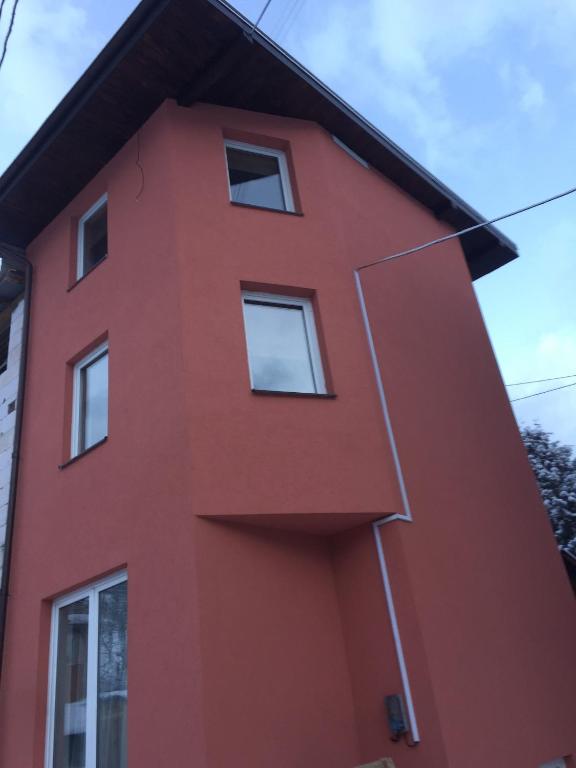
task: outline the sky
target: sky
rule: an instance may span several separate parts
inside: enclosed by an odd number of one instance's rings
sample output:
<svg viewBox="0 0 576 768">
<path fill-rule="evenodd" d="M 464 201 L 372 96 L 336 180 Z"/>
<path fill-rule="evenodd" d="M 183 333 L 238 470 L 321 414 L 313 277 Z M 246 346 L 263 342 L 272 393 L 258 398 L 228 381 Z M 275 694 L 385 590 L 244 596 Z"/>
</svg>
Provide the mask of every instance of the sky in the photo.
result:
<svg viewBox="0 0 576 768">
<path fill-rule="evenodd" d="M 344 99 L 487 218 L 491 218 L 576 186 L 576 45 L 576 0 L 476 0 L 472 3 L 447 0 L 272 0 L 260 28 Z M 519 245 L 520 259 L 475 282 L 476 292 L 505 383 L 512 383 L 575 374 L 569 379 L 508 389 L 513 399 L 576 381 L 576 199 L 576 194 L 502 223 L 499 228 Z M 4 66 L 0 72 L 0 172 L 9 164 L 137 4 L 136 0 L 20 0 Z M 560 441 L 576 446 L 576 386 L 513 403 L 520 424 L 537 421 Z M 264 7 L 264 0 L 235 0 L 233 6 L 253 20 Z M 4 37 L 13 0 L 6 0 L 0 27 L 0 41 Z"/>
</svg>

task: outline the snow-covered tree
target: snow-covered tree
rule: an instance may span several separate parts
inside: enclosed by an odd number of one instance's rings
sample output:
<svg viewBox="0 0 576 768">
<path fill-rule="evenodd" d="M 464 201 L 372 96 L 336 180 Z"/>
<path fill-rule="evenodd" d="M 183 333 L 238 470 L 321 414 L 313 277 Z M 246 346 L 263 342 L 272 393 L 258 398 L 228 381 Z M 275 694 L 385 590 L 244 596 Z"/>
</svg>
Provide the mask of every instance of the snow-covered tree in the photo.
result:
<svg viewBox="0 0 576 768">
<path fill-rule="evenodd" d="M 521 434 L 547 510 L 560 549 L 576 557 L 576 459 L 573 455 L 571 447 L 552 439 L 551 434 L 547 432 L 538 424 L 521 428 Z"/>
</svg>

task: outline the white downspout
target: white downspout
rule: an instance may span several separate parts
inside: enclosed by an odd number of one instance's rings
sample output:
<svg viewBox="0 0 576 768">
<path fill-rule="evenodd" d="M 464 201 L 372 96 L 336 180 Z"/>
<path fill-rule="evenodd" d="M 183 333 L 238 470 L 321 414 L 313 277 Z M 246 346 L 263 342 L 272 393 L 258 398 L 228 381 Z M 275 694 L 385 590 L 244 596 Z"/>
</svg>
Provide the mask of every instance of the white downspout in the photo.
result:
<svg viewBox="0 0 576 768">
<path fill-rule="evenodd" d="M 397 659 L 400 672 L 412 738 L 415 743 L 421 742 L 413 701 L 408 673 L 394 603 L 389 576 L 379 530 L 384 523 L 388 522 L 390 518 L 386 518 L 372 523 L 381 575 L 391 624 Z"/>
<path fill-rule="evenodd" d="M 367 338 L 382 411 L 392 453 L 394 465 L 399 485 L 404 514 L 395 514 L 383 519 L 383 522 L 391 522 L 395 520 L 403 520 L 411 522 L 413 520 L 395 439 L 393 432 L 387 403 L 375 348 L 374 342 L 363 293 L 359 271 L 355 269 L 354 276 L 365 330 Z"/>
<path fill-rule="evenodd" d="M 380 569 L 392 630 L 398 664 L 400 673 L 409 721 L 412 739 L 416 743 L 420 742 L 420 737 L 402 643 L 392 593 L 389 575 L 380 535 L 380 527 L 395 520 L 413 522 L 407 491 L 392 426 L 369 319 L 359 271 L 355 270 L 354 275 L 361 311 L 362 317 L 367 339 L 381 407 L 392 453 L 394 466 L 399 486 L 403 509 L 403 514 L 394 514 L 373 522 L 372 526 Z"/>
</svg>

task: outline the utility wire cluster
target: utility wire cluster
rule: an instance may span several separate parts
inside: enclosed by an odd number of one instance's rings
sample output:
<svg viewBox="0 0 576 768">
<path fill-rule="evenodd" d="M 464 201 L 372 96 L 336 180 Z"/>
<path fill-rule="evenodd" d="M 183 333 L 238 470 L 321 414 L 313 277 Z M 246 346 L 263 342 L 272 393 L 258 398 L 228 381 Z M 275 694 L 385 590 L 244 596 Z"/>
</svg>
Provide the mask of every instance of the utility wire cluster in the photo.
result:
<svg viewBox="0 0 576 768">
<path fill-rule="evenodd" d="M 552 388 L 513 399 L 509 402 L 516 402 L 522 400 L 528 399 L 534 397 L 548 393 L 576 386 L 576 382 L 572 382 L 574 383 Z"/>
</svg>

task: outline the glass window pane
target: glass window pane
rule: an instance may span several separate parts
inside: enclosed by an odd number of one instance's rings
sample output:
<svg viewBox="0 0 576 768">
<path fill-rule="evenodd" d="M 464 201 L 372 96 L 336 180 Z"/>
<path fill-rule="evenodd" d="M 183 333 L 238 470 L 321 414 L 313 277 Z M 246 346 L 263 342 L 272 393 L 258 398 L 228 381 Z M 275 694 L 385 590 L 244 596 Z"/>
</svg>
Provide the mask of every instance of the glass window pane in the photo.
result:
<svg viewBox="0 0 576 768">
<path fill-rule="evenodd" d="M 97 210 L 83 225 L 84 229 L 83 236 L 83 273 L 85 273 L 95 266 L 107 256 L 107 205 L 103 204 Z"/>
<path fill-rule="evenodd" d="M 286 206 L 282 186 L 278 158 L 274 156 L 261 154 L 227 147 L 228 168 L 232 201 L 276 209 L 285 210 Z"/>
<path fill-rule="evenodd" d="M 83 437 L 81 450 L 85 450 L 107 436 L 108 426 L 108 354 L 106 353 L 99 358 L 82 369 L 83 389 Z"/>
<path fill-rule="evenodd" d="M 86 761 L 86 702 L 87 680 L 88 605 L 88 597 L 59 609 L 58 620 L 58 637 L 55 700 L 54 731 L 54 751 L 53 768 L 84 768 Z"/>
<path fill-rule="evenodd" d="M 123 582 L 99 593 L 98 671 L 97 744 L 97 768 L 126 768 L 127 764 L 127 583 Z"/>
<path fill-rule="evenodd" d="M 252 302 L 245 299 L 245 318 L 249 359 L 253 388 L 257 389 L 298 392 L 312 392 L 316 391 L 303 312 L 302 308 Z"/>
</svg>

